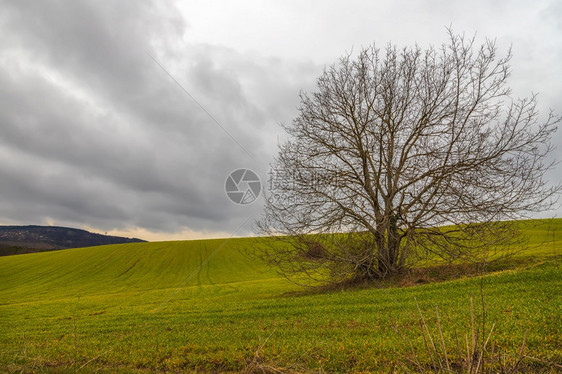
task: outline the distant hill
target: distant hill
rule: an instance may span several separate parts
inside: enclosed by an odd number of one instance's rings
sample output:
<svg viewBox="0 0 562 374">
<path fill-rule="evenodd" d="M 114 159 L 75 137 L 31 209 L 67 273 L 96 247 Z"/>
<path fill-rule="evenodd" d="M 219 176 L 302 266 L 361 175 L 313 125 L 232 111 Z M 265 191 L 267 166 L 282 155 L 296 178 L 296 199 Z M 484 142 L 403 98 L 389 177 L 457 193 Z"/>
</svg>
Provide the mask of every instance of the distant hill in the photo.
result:
<svg viewBox="0 0 562 374">
<path fill-rule="evenodd" d="M 39 226 L 32 225 L 28 226 L 0 226 L 0 256 L 49 251 L 62 249 L 126 243 L 141 242 L 146 242 L 140 239 L 105 235 L 94 233 L 79 229 L 53 226 Z"/>
</svg>

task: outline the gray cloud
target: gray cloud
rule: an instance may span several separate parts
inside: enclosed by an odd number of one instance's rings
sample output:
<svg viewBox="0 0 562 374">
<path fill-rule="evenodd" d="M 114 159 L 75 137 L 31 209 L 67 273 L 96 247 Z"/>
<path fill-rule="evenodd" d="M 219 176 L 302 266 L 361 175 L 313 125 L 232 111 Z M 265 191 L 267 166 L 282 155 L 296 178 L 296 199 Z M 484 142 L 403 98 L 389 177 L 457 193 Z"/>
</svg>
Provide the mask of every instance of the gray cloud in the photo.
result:
<svg viewBox="0 0 562 374">
<path fill-rule="evenodd" d="M 290 101 L 286 84 L 270 84 L 276 79 L 265 62 L 254 63 L 251 58 L 226 48 L 178 42 L 189 28 L 175 9 L 152 6 L 132 6 L 125 2 L 21 2 L 3 4 L 4 15 L 0 28 L 2 42 L 5 48 L 0 56 L 3 65 L 0 71 L 0 153 L 3 157 L 0 167 L 0 218 L 6 222 L 41 223 L 49 219 L 59 224 L 85 225 L 107 230 L 138 226 L 148 230 L 167 231 L 189 230 L 232 231 L 248 216 L 257 216 L 260 206 L 238 208 L 229 202 L 224 193 L 224 182 L 229 172 L 238 167 L 252 167 L 264 171 L 272 149 L 264 146 L 263 135 L 284 118 L 272 116 L 265 110 L 279 104 L 277 92 L 284 90 L 282 100 Z M 152 61 L 147 52 L 159 59 L 172 74 L 237 141 L 238 145 Z M 290 115 L 295 105 L 288 110 L 277 110 L 276 116 Z M 296 88 L 291 86 L 292 95 L 296 95 Z M 301 83 L 300 79 L 294 78 L 293 84 Z"/>
<path fill-rule="evenodd" d="M 404 11 L 404 19 L 392 21 L 400 11 L 398 5 L 365 5 L 358 22 L 346 2 L 320 8 L 317 16 L 301 12 L 298 4 L 286 3 L 268 8 L 260 2 L 250 6 L 255 25 L 242 25 L 244 14 L 212 19 L 216 34 L 208 35 L 209 42 L 192 38 L 206 21 L 194 7 L 192 17 L 160 2 L 137 3 L 122 1 L 20 1 L 0 3 L 0 223 L 46 223 L 91 227 L 106 231 L 137 227 L 150 231 L 177 232 L 184 230 L 245 234 L 236 230 L 246 219 L 260 216 L 260 203 L 239 207 L 229 202 L 223 190 L 227 173 L 239 167 L 251 167 L 265 179 L 269 163 L 275 154 L 280 122 L 289 122 L 296 113 L 299 89 L 310 90 L 323 67 L 354 46 L 371 43 L 430 41 L 437 32 L 442 41 L 445 25 L 466 14 L 488 34 L 477 13 L 441 2 Z M 552 62 L 561 60 L 560 36 L 552 35 L 551 42 L 537 43 L 538 32 L 560 31 L 560 6 L 553 2 L 539 8 L 530 24 L 541 24 L 544 29 L 522 34 L 509 25 L 499 41 L 515 41 L 514 69 L 523 72 L 515 78 L 515 87 L 544 92 L 544 102 L 560 110 L 560 75 L 552 78 Z M 219 122 L 218 126 L 147 54 L 153 55 L 196 100 Z M 494 11 L 507 11 L 510 24 L 521 7 L 510 9 L 498 5 Z M 367 22 L 380 12 L 386 14 L 383 24 Z M 498 19 L 487 12 L 482 21 Z M 432 16 L 434 27 L 424 26 Z M 276 17 L 259 18 L 277 11 Z"/>
</svg>

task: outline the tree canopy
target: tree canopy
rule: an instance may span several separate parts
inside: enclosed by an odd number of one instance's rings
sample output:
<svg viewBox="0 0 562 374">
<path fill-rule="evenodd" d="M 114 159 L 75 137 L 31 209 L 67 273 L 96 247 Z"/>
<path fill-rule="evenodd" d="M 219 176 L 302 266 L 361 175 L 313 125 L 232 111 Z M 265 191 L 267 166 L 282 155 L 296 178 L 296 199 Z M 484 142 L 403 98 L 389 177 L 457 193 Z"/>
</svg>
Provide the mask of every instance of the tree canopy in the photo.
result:
<svg viewBox="0 0 562 374">
<path fill-rule="evenodd" d="M 272 168 L 272 176 L 276 179 L 267 198 L 264 216 L 258 225 L 262 234 L 282 236 L 291 246 L 276 246 L 263 251 L 264 258 L 279 266 L 284 273 L 331 274 L 333 278 L 379 278 L 403 270 L 413 259 L 425 256 L 452 259 L 472 255 L 505 244 L 516 237 L 506 221 L 520 219 L 530 213 L 551 208 L 560 187 L 547 184 L 545 174 L 553 165 L 547 157 L 552 148 L 550 140 L 560 118 L 552 112 L 539 117 L 536 95 L 514 100 L 507 82 L 510 75 L 511 50 L 501 57 L 493 40 L 476 46 L 475 39 L 456 35 L 449 31 L 449 41 L 438 48 L 422 49 L 418 46 L 402 48 L 390 45 L 382 50 L 372 46 L 363 49 L 355 56 L 349 53 L 319 76 L 315 92 L 302 92 L 298 117 L 284 126 L 289 138 L 280 148 Z"/>
</svg>

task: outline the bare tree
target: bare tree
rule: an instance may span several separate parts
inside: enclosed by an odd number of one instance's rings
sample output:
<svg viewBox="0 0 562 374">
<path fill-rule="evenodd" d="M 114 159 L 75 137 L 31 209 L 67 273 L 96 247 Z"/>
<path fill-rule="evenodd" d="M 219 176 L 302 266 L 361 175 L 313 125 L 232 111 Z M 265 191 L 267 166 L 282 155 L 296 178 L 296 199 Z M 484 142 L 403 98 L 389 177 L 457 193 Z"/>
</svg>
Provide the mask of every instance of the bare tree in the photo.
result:
<svg viewBox="0 0 562 374">
<path fill-rule="evenodd" d="M 402 49 L 389 45 L 382 52 L 373 46 L 360 51 L 357 57 L 345 56 L 337 64 L 327 68 L 317 81 L 317 91 L 302 94 L 299 114 L 292 123 L 283 126 L 290 138 L 281 147 L 272 169 L 271 191 L 267 198 L 265 213 L 258 226 L 262 234 L 271 234 L 292 244 L 267 247 L 262 253 L 267 260 L 278 265 L 284 274 L 303 273 L 323 279 L 378 278 L 401 271 L 414 259 L 424 254 L 434 258 L 456 259 L 497 249 L 516 238 L 506 221 L 520 219 L 530 213 L 551 208 L 560 189 L 547 183 L 544 173 L 554 166 L 546 157 L 552 148 L 550 140 L 560 118 L 551 112 L 540 120 L 535 97 L 513 100 L 506 82 L 510 74 L 511 50 L 503 57 L 498 56 L 495 42 L 488 40 L 478 47 L 473 39 L 455 35 L 449 29 L 449 42 L 438 48 L 421 49 L 417 46 Z"/>
</svg>

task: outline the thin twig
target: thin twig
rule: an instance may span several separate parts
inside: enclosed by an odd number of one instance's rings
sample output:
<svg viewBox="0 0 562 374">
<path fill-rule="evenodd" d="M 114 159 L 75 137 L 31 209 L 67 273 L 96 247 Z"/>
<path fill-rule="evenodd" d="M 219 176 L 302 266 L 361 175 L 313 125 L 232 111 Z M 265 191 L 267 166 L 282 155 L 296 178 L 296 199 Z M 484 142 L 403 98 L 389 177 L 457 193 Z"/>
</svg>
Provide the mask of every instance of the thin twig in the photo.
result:
<svg viewBox="0 0 562 374">
<path fill-rule="evenodd" d="M 440 336 L 441 345 L 444 353 L 444 357 L 448 372 L 449 371 L 451 371 L 448 358 L 447 351 L 442 331 L 439 313 L 437 305 L 435 308 L 436 310 L 437 323 Z"/>
<path fill-rule="evenodd" d="M 431 343 L 431 344 L 433 351 L 433 355 L 431 351 L 428 346 L 428 351 L 431 357 L 435 356 L 437 361 L 436 367 L 443 369 L 443 367 L 433 339 L 427 326 L 427 324 L 419 306 L 417 299 L 415 298 L 417 308 L 421 318 L 422 323 L 422 327 L 426 329 L 425 330 Z"/>
<path fill-rule="evenodd" d="M 104 355 L 110 351 L 111 351 L 111 348 L 107 350 L 96 356 L 89 360 L 81 366 L 78 369 L 78 371 L 85 367 L 87 365 L 91 362 L 95 360 L 103 355 Z"/>
<path fill-rule="evenodd" d="M 484 354 L 486 346 L 491 336 L 495 326 L 495 324 L 493 324 L 488 336 L 483 344 L 477 364 L 475 372 L 478 373 L 480 367 L 482 364 L 482 370 L 484 367 Z"/>
<path fill-rule="evenodd" d="M 510 372 L 510 373 L 514 373 L 517 368 L 521 362 L 524 357 L 523 353 L 526 346 L 526 344 L 528 333 L 529 330 L 527 329 L 525 333 L 523 341 L 519 351 L 519 355 L 518 360 Z"/>
</svg>

